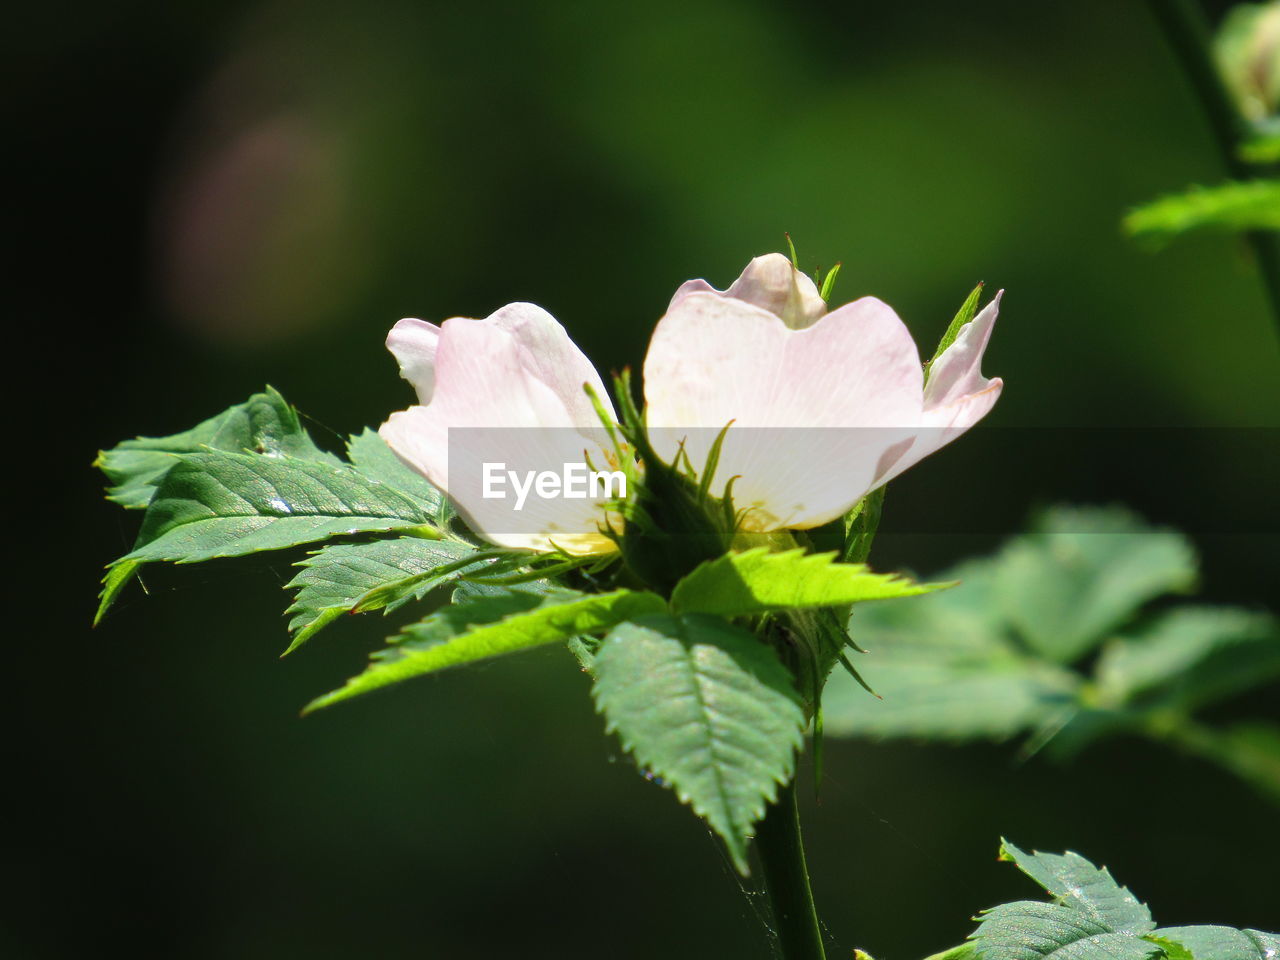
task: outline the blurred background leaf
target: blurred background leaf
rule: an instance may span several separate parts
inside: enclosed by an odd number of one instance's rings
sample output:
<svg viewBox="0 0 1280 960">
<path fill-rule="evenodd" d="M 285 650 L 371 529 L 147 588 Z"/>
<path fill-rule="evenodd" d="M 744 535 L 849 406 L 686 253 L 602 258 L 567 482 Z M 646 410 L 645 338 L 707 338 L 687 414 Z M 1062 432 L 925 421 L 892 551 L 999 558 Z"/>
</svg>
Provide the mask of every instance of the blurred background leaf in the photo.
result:
<svg viewBox="0 0 1280 960">
<path fill-rule="evenodd" d="M 1255 180 L 1239 183 L 1232 182 L 1210 187 L 1194 187 L 1183 193 L 1167 196 L 1133 210 L 1124 218 L 1124 227 L 1129 234 L 1137 238 L 1159 242 L 1166 242 L 1192 230 L 1213 230 L 1223 232 L 1238 232 L 1257 229 L 1280 230 L 1280 180 Z"/>
<path fill-rule="evenodd" d="M 117 948 L 196 958 L 669 955 L 763 957 L 754 909 L 704 830 L 659 787 L 645 785 L 599 724 L 575 659 L 550 648 L 298 720 L 297 705 L 355 673 L 398 621 L 347 617 L 283 662 L 282 588 L 297 571 L 270 557 L 152 574 L 94 634 L 87 627 L 101 566 L 131 547 L 133 519 L 102 500 L 92 454 L 126 436 L 172 434 L 272 383 L 306 414 L 307 429 L 326 450 L 412 401 L 381 341 L 399 316 L 482 315 L 513 299 L 552 310 L 604 371 L 640 363 L 650 330 L 678 282 L 698 275 L 724 287 L 753 255 L 780 248 L 789 229 L 806 266 L 843 262 L 836 301 L 872 293 L 893 304 L 927 350 L 978 279 L 1008 291 L 986 368 L 1007 382 L 988 429 L 976 431 L 894 482 L 870 561 L 876 569 L 936 571 L 991 552 L 1043 502 L 1127 502 L 1154 521 L 1188 531 L 1203 557 L 1199 605 L 1273 605 L 1280 357 L 1249 256 L 1232 239 L 1195 233 L 1151 258 L 1115 228 L 1134 201 L 1222 179 L 1220 160 L 1178 67 L 1140 4 L 729 2 L 449 4 L 420 0 L 255 0 L 26 4 L 7 20 L 5 105 L 22 147 L 11 151 L 11 355 L 43 381 L 12 407 L 12 436 L 36 439 L 41 476 L 28 495 L 60 510 L 20 509 L 14 539 L 29 560 L 9 641 L 15 802 L 0 953 L 77 959 Z M 962 941 L 974 906 L 1019 897 L 1017 878 L 978 869 L 1001 834 L 1044 849 L 1079 849 L 1108 864 L 1168 916 L 1275 930 L 1275 809 L 1229 772 L 1142 741 L 1100 740 L 1064 770 L 980 741 L 954 747 L 830 739 L 820 805 L 802 797 L 818 904 L 836 944 L 890 960 L 922 956 Z M 1215 730 L 1277 717 L 1274 684 L 1207 708 Z M 1103 781 L 1105 796 L 1070 785 Z"/>
<path fill-rule="evenodd" d="M 1270 797 L 1280 797 L 1280 768 L 1272 749 L 1280 727 L 1255 723 L 1238 732 L 1207 726 L 1194 717 L 1203 708 L 1249 690 L 1273 688 L 1280 679 L 1280 624 L 1269 614 L 1236 608 L 1180 605 L 1144 617 L 1144 606 L 1171 591 L 1187 592 L 1196 578 L 1196 556 L 1185 538 L 1171 530 L 1152 528 L 1122 508 L 1055 508 L 1044 512 L 1028 534 L 1013 539 L 992 557 L 971 561 L 940 576 L 962 582 L 952 590 L 900 604 L 871 605 L 854 611 L 849 630 L 872 653 L 857 660 L 858 670 L 884 700 L 871 697 L 849 677 L 833 676 L 824 699 L 826 734 L 960 741 L 1027 734 L 1030 752 L 1044 748 L 1066 759 L 1102 736 L 1141 735 L 1179 747 L 1237 773 Z"/>
</svg>

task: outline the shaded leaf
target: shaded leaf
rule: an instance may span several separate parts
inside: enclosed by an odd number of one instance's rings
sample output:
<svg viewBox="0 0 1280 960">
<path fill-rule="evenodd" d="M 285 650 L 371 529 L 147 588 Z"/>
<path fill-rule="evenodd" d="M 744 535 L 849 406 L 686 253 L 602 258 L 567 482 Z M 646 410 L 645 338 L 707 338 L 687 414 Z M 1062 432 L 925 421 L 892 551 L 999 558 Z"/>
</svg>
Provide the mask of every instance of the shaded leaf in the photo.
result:
<svg viewBox="0 0 1280 960">
<path fill-rule="evenodd" d="M 1180 944 L 1191 952 L 1196 960 L 1276 960 L 1280 955 L 1280 935 L 1250 929 L 1242 930 L 1226 926 L 1204 925 L 1162 928 L 1155 932 L 1158 937 Z"/>
<path fill-rule="evenodd" d="M 1127 932 L 1116 932 L 1081 911 L 1060 903 L 1020 901 L 1001 905 L 980 915 L 980 924 L 972 939 L 982 960 L 1118 960 L 1145 960 L 1159 955 L 1161 951 L 1158 945 Z"/>
<path fill-rule="evenodd" d="M 452 604 L 409 627 L 385 649 L 376 653 L 365 671 L 350 679 L 345 686 L 311 702 L 304 713 L 392 684 L 439 670 L 555 642 L 563 642 L 581 634 L 605 630 L 622 621 L 665 609 L 665 603 L 655 594 L 622 590 L 599 594 L 585 594 L 559 588 L 545 589 L 509 588 Z"/>
<path fill-rule="evenodd" d="M 284 456 L 339 465 L 341 460 L 317 448 L 300 423 L 296 410 L 273 388 L 269 386 L 264 391 L 184 432 L 160 438 L 144 437 L 124 441 L 110 450 L 101 452 L 95 464 L 106 476 L 111 485 L 107 497 L 131 510 L 147 506 L 161 477 L 176 463 L 179 455 L 197 453 L 210 449 L 239 453 L 257 453 L 269 456 Z"/>
<path fill-rule="evenodd" d="M 351 611 L 361 597 L 377 587 L 411 578 L 416 580 L 413 590 L 386 608 L 388 612 L 414 599 L 420 599 L 449 577 L 422 580 L 417 577 L 453 564 L 477 552 L 471 545 L 451 540 L 432 540 L 408 536 L 365 543 L 328 545 L 295 565 L 302 569 L 285 588 L 298 590 L 294 603 L 285 613 L 293 615 L 288 628 L 296 634 L 286 653 L 291 652 L 333 620 Z"/>
<path fill-rule="evenodd" d="M 746 849 L 753 827 L 794 771 L 795 754 L 801 745 L 805 719 L 799 696 L 775 651 L 750 633 L 713 616 L 692 614 L 680 617 L 658 616 L 619 625 L 607 635 L 594 657 L 594 698 L 608 725 L 639 764 L 670 783 L 678 795 L 722 837 L 739 872 L 747 874 Z"/>
<path fill-rule="evenodd" d="M 444 495 L 423 476 L 401 461 L 376 431 L 366 428 L 359 434 L 352 435 L 348 441 L 348 455 L 354 468 L 367 478 L 387 485 L 399 492 L 423 501 L 438 524 L 442 524 L 445 518 L 447 500 Z"/>
<path fill-rule="evenodd" d="M 418 528 L 429 531 L 430 517 L 422 504 L 344 467 L 290 458 L 211 452 L 184 456 L 164 477 L 147 511 L 135 548 L 123 560 L 148 562 L 161 560 L 188 563 L 297 546 L 344 534 Z"/>
<path fill-rule="evenodd" d="M 1005 839 L 1001 849 L 1001 858 L 1011 860 L 1029 877 L 1062 903 L 1079 911 L 1109 930 L 1140 934 L 1153 930 L 1155 926 L 1149 909 L 1126 888 L 1117 884 L 1106 869 L 1096 867 L 1086 859 L 1070 851 L 1063 854 L 1027 853 Z"/>
</svg>

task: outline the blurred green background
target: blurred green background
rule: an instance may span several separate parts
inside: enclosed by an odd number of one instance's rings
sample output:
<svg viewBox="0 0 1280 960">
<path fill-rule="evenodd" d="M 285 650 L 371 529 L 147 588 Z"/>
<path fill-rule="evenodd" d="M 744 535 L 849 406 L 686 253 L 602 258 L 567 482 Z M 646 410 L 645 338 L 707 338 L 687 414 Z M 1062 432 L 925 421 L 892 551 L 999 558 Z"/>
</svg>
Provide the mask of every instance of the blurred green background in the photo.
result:
<svg viewBox="0 0 1280 960">
<path fill-rule="evenodd" d="M 82 958 L 121 953 L 189 958 L 768 957 L 755 909 L 703 828 L 667 791 L 643 781 L 591 713 L 586 680 L 566 651 L 545 651 L 424 680 L 302 721 L 297 709 L 356 670 L 390 625 L 376 619 L 340 624 L 284 663 L 287 557 L 158 572 L 95 633 L 88 630 L 100 566 L 128 548 L 138 519 L 100 501 L 93 452 L 126 436 L 181 430 L 271 382 L 306 413 L 322 443 L 381 420 L 411 400 L 381 340 L 398 317 L 482 316 L 513 299 L 547 306 L 602 369 L 640 364 L 649 331 L 678 282 L 697 275 L 724 287 L 750 258 L 795 237 L 806 266 L 844 261 L 836 299 L 872 293 L 892 303 L 928 350 L 974 281 L 1009 290 L 985 369 L 1007 381 L 991 423 L 1039 443 L 960 443 L 895 482 L 873 564 L 928 572 L 993 544 L 1042 501 L 1123 499 L 1154 520 L 1188 525 L 1205 559 L 1205 597 L 1256 606 L 1274 602 L 1280 351 L 1244 246 L 1223 237 L 1191 238 L 1153 256 L 1119 235 L 1121 213 L 1156 194 L 1222 178 L 1205 123 L 1142 4 L 719 2 L 582 3 L 240 2 L 226 3 L 44 3 L 14 13 L 7 39 L 14 227 L 11 380 L 35 366 L 41 392 L 24 394 L 22 440 L 38 447 L 42 485 L 21 495 L 37 537 L 20 541 L 35 578 L 12 588 L 21 628 L 10 632 L 13 797 L 0 951 L 12 957 Z M 858 945 L 882 960 L 913 960 L 962 940 L 977 909 L 1034 892 L 995 857 L 998 838 L 1104 861 L 1166 920 L 1280 928 L 1278 811 L 1222 772 L 1138 741 L 1098 746 L 1070 767 L 1016 763 L 1012 749 L 887 746 L 831 742 L 821 799 L 804 810 L 817 898 L 839 958 Z M 1155 468 L 1142 450 L 1099 457 L 1087 439 L 1117 426 L 1188 452 Z M 943 536 L 920 533 L 940 504 L 964 520 Z M 1277 714 L 1275 689 L 1230 710 Z"/>
</svg>

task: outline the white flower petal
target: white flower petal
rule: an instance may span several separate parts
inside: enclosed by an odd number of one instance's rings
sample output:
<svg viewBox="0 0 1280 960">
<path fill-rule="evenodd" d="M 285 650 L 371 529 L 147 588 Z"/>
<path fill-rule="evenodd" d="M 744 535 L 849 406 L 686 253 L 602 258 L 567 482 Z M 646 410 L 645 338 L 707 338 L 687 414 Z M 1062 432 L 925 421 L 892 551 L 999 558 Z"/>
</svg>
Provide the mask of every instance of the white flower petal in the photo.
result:
<svg viewBox="0 0 1280 960">
<path fill-rule="evenodd" d="M 692 293 L 712 293 L 737 299 L 758 307 L 780 318 L 790 327 L 799 328 L 810 326 L 828 311 L 812 279 L 795 268 L 789 259 L 781 254 L 773 253 L 754 258 L 726 291 L 718 291 L 703 280 L 689 280 L 678 288 L 669 306 L 673 308 L 678 300 Z"/>
<path fill-rule="evenodd" d="M 981 372 L 981 362 L 996 320 L 1003 290 L 974 319 L 962 327 L 956 339 L 931 366 L 929 379 L 924 391 L 924 407 L 920 431 L 914 443 L 899 460 L 887 469 L 876 485 L 887 482 L 964 433 L 989 413 L 1001 394 L 1003 383 L 1000 378 L 985 378 Z"/>
<path fill-rule="evenodd" d="M 888 305 L 867 297 L 830 313 L 808 328 L 792 329 L 763 309 L 732 298 L 694 291 L 675 302 L 654 333 L 644 368 L 649 430 L 658 454 L 671 460 L 682 442 L 695 468 L 701 469 L 717 431 L 732 421 L 721 452 L 715 492 L 732 476 L 740 476 L 734 487 L 735 506 L 753 508 L 758 529 L 816 526 L 840 515 L 869 490 L 883 467 L 882 460 L 912 436 L 921 419 L 922 375 L 918 353 L 908 331 Z"/>
<path fill-rule="evenodd" d="M 598 501 L 530 496 L 518 523 L 513 523 L 510 500 L 492 500 L 481 497 L 481 468 L 483 463 L 501 463 L 522 476 L 530 472 L 561 471 L 565 463 L 582 461 L 585 450 L 598 465 L 606 461 L 589 424 L 582 424 L 553 387 L 538 377 L 529 362 L 527 342 L 502 324 L 454 317 L 443 324 L 435 364 L 437 383 L 430 403 L 393 414 L 378 431 L 400 458 L 450 495 L 470 528 L 487 539 L 505 545 L 548 550 L 559 544 L 574 552 L 595 553 L 614 549 L 613 543 L 595 532 L 605 516 Z"/>
<path fill-rule="evenodd" d="M 966 396 L 980 393 L 988 388 L 992 382 L 981 375 L 981 362 L 999 312 L 999 307 L 1004 291 L 1000 290 L 985 308 L 960 329 L 956 339 L 932 364 L 924 395 L 925 409 L 946 406 Z"/>
<path fill-rule="evenodd" d="M 387 336 L 386 346 L 395 357 L 399 366 L 401 376 L 414 387 L 420 403 L 430 403 L 435 381 L 435 360 L 441 329 L 433 324 L 414 318 L 405 318 L 396 323 Z"/>
<path fill-rule="evenodd" d="M 520 363 L 538 379 L 552 388 L 564 403 L 574 424 L 583 427 L 595 427 L 601 424 L 584 387 L 584 383 L 591 386 L 610 415 L 615 418 L 608 392 L 593 364 L 572 341 L 562 325 L 547 311 L 533 304 L 517 302 L 503 307 L 489 316 L 487 321 L 510 333 L 518 344 Z"/>
</svg>

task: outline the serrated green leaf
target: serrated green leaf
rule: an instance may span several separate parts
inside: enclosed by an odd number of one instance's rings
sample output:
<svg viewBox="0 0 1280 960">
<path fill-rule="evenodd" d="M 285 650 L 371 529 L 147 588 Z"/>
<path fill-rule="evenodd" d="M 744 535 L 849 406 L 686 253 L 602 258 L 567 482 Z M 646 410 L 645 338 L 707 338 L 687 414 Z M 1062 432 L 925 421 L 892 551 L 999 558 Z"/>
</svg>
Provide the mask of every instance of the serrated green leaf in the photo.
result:
<svg viewBox="0 0 1280 960">
<path fill-rule="evenodd" d="M 430 517 L 421 503 L 365 478 L 350 468 L 305 460 L 215 452 L 186 455 L 164 476 L 148 509 L 135 548 L 123 561 L 191 563 L 307 544 L 337 535 L 418 528 L 428 530 Z"/>
<path fill-rule="evenodd" d="M 1142 604 L 1167 592 L 1188 590 L 1196 580 L 1195 554 L 1182 534 L 1150 527 L 1124 509 L 1057 508 L 1040 519 L 1039 530 L 1012 541 L 999 556 L 996 578 L 997 601 L 1011 624 L 1031 646 L 1054 661 L 1071 663 L 1100 644 L 1109 632 L 1131 618 Z"/>
<path fill-rule="evenodd" d="M 1005 839 L 1001 848 L 1001 858 L 1011 860 L 1027 875 L 1061 903 L 1074 909 L 1111 931 L 1143 935 L 1156 927 L 1149 910 L 1126 888 L 1117 884 L 1106 869 L 1096 867 L 1086 859 L 1070 851 L 1060 855 L 1039 852 L 1027 853 Z"/>
<path fill-rule="evenodd" d="M 143 564 L 135 561 L 119 561 L 113 565 L 108 567 L 102 581 L 103 587 L 99 595 L 99 603 L 93 622 L 93 626 L 97 626 L 122 591 L 137 575 Z"/>
<path fill-rule="evenodd" d="M 424 477 L 401 461 L 376 431 L 366 427 L 362 432 L 351 436 L 347 445 L 349 459 L 356 470 L 364 476 L 424 502 L 437 522 L 443 522 L 447 500 L 442 493 Z"/>
<path fill-rule="evenodd" d="M 1196 960 L 1276 960 L 1280 955 L 1280 935 L 1251 929 L 1243 930 L 1225 926 L 1205 925 L 1162 928 L 1156 931 L 1156 936 L 1180 944 L 1191 952 Z"/>
<path fill-rule="evenodd" d="M 237 453 L 255 453 L 339 464 L 338 458 L 317 448 L 300 423 L 297 413 L 274 388 L 268 386 L 264 391 L 184 432 L 164 437 L 141 437 L 123 442 L 110 450 L 101 452 L 95 464 L 111 482 L 107 498 L 131 509 L 146 508 L 160 479 L 177 461 L 178 456 L 213 449 Z"/>
<path fill-rule="evenodd" d="M 943 588 L 945 584 L 921 585 L 891 574 L 875 574 L 864 565 L 835 563 L 836 553 L 806 554 L 801 550 L 772 553 L 765 548 L 756 548 L 740 553 L 731 553 L 699 565 L 676 585 L 671 596 L 672 610 L 677 613 L 706 613 L 729 617 L 783 610 L 845 605 L 865 601 L 919 595 Z"/>
<path fill-rule="evenodd" d="M 1163 960 L 1195 960 L 1194 955 L 1184 946 L 1166 938 L 1151 934 L 1144 936 L 1144 939 L 1160 947 L 1163 953 Z"/>
<path fill-rule="evenodd" d="M 285 588 L 298 590 L 294 603 L 285 613 L 293 615 L 288 628 L 295 634 L 286 654 L 300 646 L 326 625 L 352 609 L 360 598 L 375 588 L 412 578 L 416 581 L 411 591 L 385 608 L 388 613 L 413 599 L 420 599 L 449 577 L 418 579 L 423 575 L 465 559 L 477 552 L 473 546 L 454 540 L 430 540 L 409 536 L 366 543 L 329 545 L 296 564 L 301 570 Z M 455 575 L 464 570 L 455 567 Z"/>
<path fill-rule="evenodd" d="M 1280 180 L 1259 179 L 1243 182 L 1229 182 L 1213 187 L 1193 187 L 1182 193 L 1163 197 L 1131 211 L 1124 219 L 1124 228 L 1132 237 L 1163 243 L 1192 231 L 1207 230 L 1222 232 L 1280 229 Z"/>
<path fill-rule="evenodd" d="M 753 827 L 794 772 L 795 753 L 802 744 L 805 715 L 790 676 L 772 649 L 750 633 L 713 616 L 690 614 L 681 617 L 659 616 L 620 625 L 609 633 L 594 657 L 596 706 L 640 765 L 672 784 L 680 800 L 688 804 L 722 837 L 740 873 L 748 873 L 746 850 Z"/>
<path fill-rule="evenodd" d="M 1280 678 L 1280 624 L 1266 614 L 1232 608 L 1182 607 L 1167 612 L 1137 632 L 1106 645 L 1096 667 L 1099 699 L 1110 706 L 1135 703 L 1190 711 L 1240 691 Z"/>
<path fill-rule="evenodd" d="M 1158 945 L 1127 932 L 1115 932 L 1080 910 L 1060 903 L 1019 901 L 1000 905 L 980 915 L 980 924 L 972 939 L 982 960 L 1144 960 L 1158 956 L 1162 952 Z"/>
<path fill-rule="evenodd" d="M 440 583 L 442 575 L 451 575 L 465 569 L 479 573 L 474 564 L 483 563 L 503 564 L 506 570 L 513 561 L 513 556 L 525 557 L 533 555 L 501 548 L 473 549 L 468 559 L 475 563 L 457 560 L 445 568 L 435 568 L 375 585 L 356 599 L 353 611 L 359 613 L 380 609 L 394 609 L 421 595 L 424 585 L 429 589 Z M 490 584 L 495 588 L 484 595 L 500 595 L 510 584 Z M 551 583 L 546 579 L 531 575 L 523 582 L 534 583 Z"/>
<path fill-rule="evenodd" d="M 376 653 L 366 671 L 348 680 L 345 686 L 311 702 L 304 713 L 411 678 L 455 666 L 552 643 L 566 641 L 575 636 L 605 630 L 622 621 L 665 610 L 665 602 L 653 593 L 622 590 L 599 594 L 585 594 L 558 588 L 510 588 L 449 605 L 393 638 L 389 647 Z"/>
</svg>

